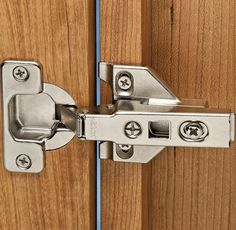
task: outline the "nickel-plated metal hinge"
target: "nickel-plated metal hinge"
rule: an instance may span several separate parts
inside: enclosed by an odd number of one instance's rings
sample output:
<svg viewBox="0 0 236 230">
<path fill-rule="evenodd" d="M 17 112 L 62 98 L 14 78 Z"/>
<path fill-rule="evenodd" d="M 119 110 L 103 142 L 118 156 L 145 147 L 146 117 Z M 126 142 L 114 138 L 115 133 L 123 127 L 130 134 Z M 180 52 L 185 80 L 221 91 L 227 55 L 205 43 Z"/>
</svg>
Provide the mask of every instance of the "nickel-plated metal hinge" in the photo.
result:
<svg viewBox="0 0 236 230">
<path fill-rule="evenodd" d="M 9 171 L 20 172 L 39 172 L 44 168 L 43 151 L 59 148 L 68 143 L 75 135 L 81 140 L 89 140 L 100 141 L 100 159 L 111 159 L 115 161 L 145 163 L 149 161 L 163 149 L 168 146 L 201 147 L 208 147 L 227 148 L 234 139 L 234 114 L 228 110 L 212 109 L 208 108 L 206 102 L 199 100 L 184 100 L 177 97 L 158 77 L 151 68 L 136 66 L 114 65 L 107 63 L 99 63 L 100 78 L 111 85 L 113 94 L 113 104 L 103 105 L 92 108 L 76 108 L 75 103 L 68 93 L 55 85 L 42 83 L 40 67 L 36 62 L 10 61 L 5 61 L 2 66 L 3 127 L 4 151 L 4 164 Z"/>
</svg>

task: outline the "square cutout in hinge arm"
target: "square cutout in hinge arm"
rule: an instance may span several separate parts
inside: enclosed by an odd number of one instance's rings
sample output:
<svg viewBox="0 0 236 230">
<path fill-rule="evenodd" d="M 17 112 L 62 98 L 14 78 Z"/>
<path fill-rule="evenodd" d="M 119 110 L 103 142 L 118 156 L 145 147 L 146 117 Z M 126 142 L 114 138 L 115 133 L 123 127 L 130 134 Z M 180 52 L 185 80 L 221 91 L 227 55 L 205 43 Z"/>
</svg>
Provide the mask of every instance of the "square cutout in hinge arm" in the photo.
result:
<svg viewBox="0 0 236 230">
<path fill-rule="evenodd" d="M 148 67 L 117 65 L 105 63 L 100 63 L 100 78 L 108 83 L 112 88 L 114 103 L 92 108 L 77 108 L 73 99 L 62 89 L 54 85 L 42 83 L 40 66 L 36 62 L 16 61 L 5 61 L 2 66 L 3 129 L 4 153 L 4 164 L 9 171 L 20 172 L 40 172 L 44 166 L 43 151 L 57 149 L 68 143 L 75 135 L 81 140 L 88 140 L 101 141 L 100 148 L 100 159 L 112 159 L 116 161 L 144 163 L 148 162 L 164 148 L 168 146 L 199 147 L 208 147 L 227 148 L 234 137 L 234 114 L 227 110 L 213 109 L 207 108 L 207 104 L 200 100 L 183 100 L 179 98 L 160 80 L 155 72 Z"/>
</svg>

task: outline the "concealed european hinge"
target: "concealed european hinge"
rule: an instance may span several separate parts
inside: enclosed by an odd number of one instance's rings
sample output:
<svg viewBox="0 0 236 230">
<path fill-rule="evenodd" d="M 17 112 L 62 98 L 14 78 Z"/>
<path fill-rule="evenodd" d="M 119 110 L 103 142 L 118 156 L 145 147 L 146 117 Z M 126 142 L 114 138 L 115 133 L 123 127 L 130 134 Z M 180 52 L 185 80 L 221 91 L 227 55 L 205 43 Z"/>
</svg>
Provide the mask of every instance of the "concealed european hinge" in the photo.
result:
<svg viewBox="0 0 236 230">
<path fill-rule="evenodd" d="M 213 109 L 207 108 L 207 103 L 201 100 L 183 100 L 177 97 L 158 77 L 151 68 L 136 66 L 114 65 L 106 63 L 100 63 L 99 68 L 100 78 L 110 84 L 112 88 L 114 103 L 92 108 L 77 108 L 73 99 L 62 89 L 52 84 L 42 83 L 40 66 L 36 62 L 16 61 L 5 61 L 2 66 L 3 127 L 4 155 L 4 163 L 7 170 L 15 172 L 40 172 L 44 167 L 43 151 L 57 149 L 68 143 L 75 135 L 81 140 L 89 140 L 100 141 L 100 159 L 112 159 L 116 161 L 144 163 L 148 162 L 167 146 L 202 147 L 229 147 L 230 141 L 234 140 L 234 114 L 227 110 Z"/>
</svg>

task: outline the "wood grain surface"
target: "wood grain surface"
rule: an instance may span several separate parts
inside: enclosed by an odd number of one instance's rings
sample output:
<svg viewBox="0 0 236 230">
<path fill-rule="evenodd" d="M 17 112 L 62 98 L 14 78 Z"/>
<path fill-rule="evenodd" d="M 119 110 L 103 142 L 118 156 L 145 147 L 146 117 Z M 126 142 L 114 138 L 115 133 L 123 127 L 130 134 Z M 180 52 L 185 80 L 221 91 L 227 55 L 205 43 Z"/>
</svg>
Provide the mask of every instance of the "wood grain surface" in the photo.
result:
<svg viewBox="0 0 236 230">
<path fill-rule="evenodd" d="M 146 64 L 155 69 L 162 79 L 164 79 L 177 95 L 183 98 L 195 98 L 206 99 L 211 107 L 229 108 L 235 113 L 235 69 L 236 39 L 235 32 L 236 8 L 234 0 L 198 0 L 194 1 L 186 0 L 129 0 L 109 1 L 101 0 L 101 46 L 102 60 L 112 62 L 126 64 Z M 159 154 L 153 161 L 146 165 L 116 163 L 104 161 L 102 165 L 102 229 L 151 230 L 236 230 L 236 159 L 235 144 L 232 144 L 230 149 L 203 149 L 181 148 L 169 148 Z M 103 101 L 109 101 L 110 92 L 104 85 L 103 92 Z"/>
<path fill-rule="evenodd" d="M 94 71 L 95 67 L 94 60 L 95 43 L 94 36 L 95 31 L 94 18 L 94 1 L 72 0 L 63 1 L 59 0 L 1 0 L 0 5 L 0 60 L 11 58 L 16 59 L 37 60 L 43 65 L 43 76 L 44 82 L 54 83 L 68 91 L 80 107 L 94 104 Z M 95 156 L 94 145 L 90 142 L 81 142 L 75 140 L 62 149 L 46 153 L 46 168 L 41 174 L 31 175 L 9 173 L 3 168 L 2 155 L 0 153 L 0 229 L 7 230 L 20 229 L 24 230 L 37 229 L 47 230 L 52 229 L 58 230 L 95 229 Z"/>
<path fill-rule="evenodd" d="M 110 229 L 115 230 L 144 229 L 145 225 L 147 226 L 148 199 L 149 185 L 149 178 L 151 171 L 150 165 L 132 164 L 121 163 L 109 161 L 102 161 L 102 186 L 101 190 L 102 200 L 102 229 L 106 230 Z M 151 57 L 149 54 L 150 50 L 147 39 L 150 39 L 150 25 L 149 21 L 150 9 L 149 1 L 136 0 L 136 1 L 108 1 L 101 0 L 101 60 L 113 63 L 130 64 L 146 64 L 147 59 Z M 103 85 L 102 92 L 102 103 L 111 102 L 111 93 L 109 88 Z"/>
</svg>

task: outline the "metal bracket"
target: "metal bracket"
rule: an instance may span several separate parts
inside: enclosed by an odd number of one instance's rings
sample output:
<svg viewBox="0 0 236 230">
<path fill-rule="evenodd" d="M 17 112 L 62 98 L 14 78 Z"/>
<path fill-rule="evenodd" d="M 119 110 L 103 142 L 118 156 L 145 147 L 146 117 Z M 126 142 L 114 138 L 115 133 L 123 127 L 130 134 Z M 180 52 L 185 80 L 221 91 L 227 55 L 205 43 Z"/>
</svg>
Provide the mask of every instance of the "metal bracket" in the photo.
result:
<svg viewBox="0 0 236 230">
<path fill-rule="evenodd" d="M 1 76 L 2 82 L 2 97 L 3 119 L 3 140 L 4 164 L 7 170 L 15 172 L 29 172 L 33 173 L 40 172 L 44 167 L 43 150 L 50 150 L 59 148 L 65 145 L 74 137 L 74 133 L 63 125 L 57 118 L 56 109 L 57 104 L 74 106 L 75 104 L 73 99 L 62 89 L 52 84 L 42 83 L 40 66 L 36 62 L 14 61 L 7 61 L 2 64 Z"/>
<path fill-rule="evenodd" d="M 97 140 L 102 141 L 100 145 L 100 159 L 112 159 L 116 161 L 145 163 L 149 161 L 167 146 L 204 147 L 229 147 L 230 141 L 234 140 L 234 115 L 227 110 L 209 109 L 206 103 L 200 100 L 183 100 L 177 97 L 157 76 L 149 67 L 114 65 L 106 63 L 100 63 L 100 78 L 110 84 L 112 88 L 114 103 L 93 108 L 76 108 L 73 99 L 62 89 L 50 84 L 41 83 L 41 74 L 39 65 L 34 62 L 8 61 L 3 63 L 2 68 L 3 116 L 4 162 L 7 170 L 17 172 L 40 172 L 43 168 L 43 150 L 49 150 L 61 147 L 69 142 L 75 134 L 80 140 Z"/>
</svg>

